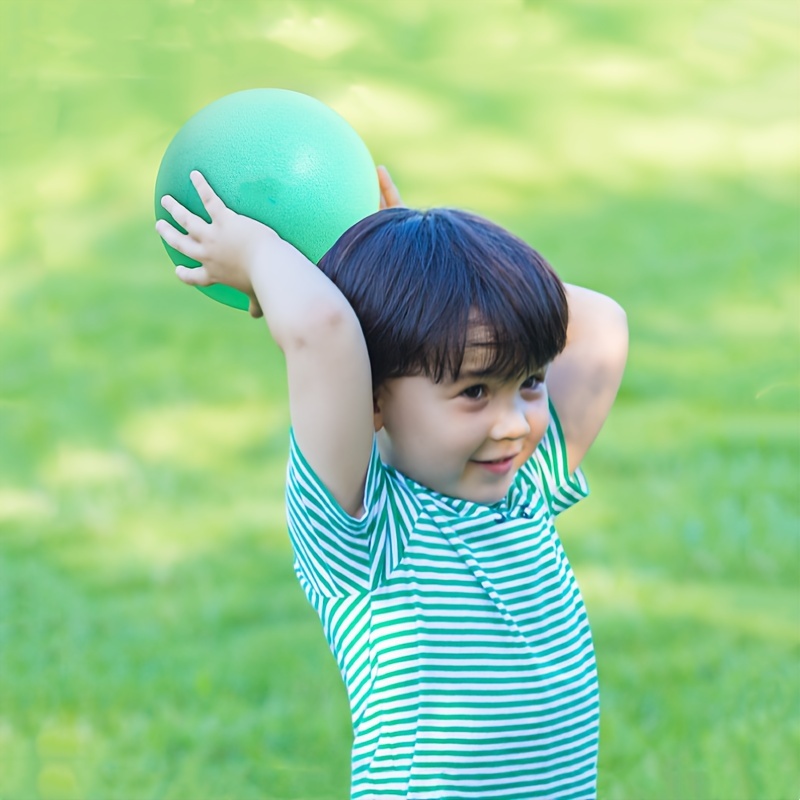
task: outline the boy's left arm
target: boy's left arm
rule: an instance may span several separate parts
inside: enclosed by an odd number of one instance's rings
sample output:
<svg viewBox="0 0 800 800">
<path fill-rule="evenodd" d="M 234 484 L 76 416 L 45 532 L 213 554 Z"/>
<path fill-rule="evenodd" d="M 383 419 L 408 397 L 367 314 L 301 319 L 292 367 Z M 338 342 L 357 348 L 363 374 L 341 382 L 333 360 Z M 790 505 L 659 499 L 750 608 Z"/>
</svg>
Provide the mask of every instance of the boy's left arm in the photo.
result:
<svg viewBox="0 0 800 800">
<path fill-rule="evenodd" d="M 628 330 L 625 311 L 611 298 L 582 287 L 565 284 L 569 309 L 569 319 L 566 348 L 554 359 L 547 372 L 546 383 L 550 398 L 557 413 L 566 443 L 570 474 L 577 468 L 600 431 L 611 409 L 621 382 L 628 351 Z"/>
</svg>

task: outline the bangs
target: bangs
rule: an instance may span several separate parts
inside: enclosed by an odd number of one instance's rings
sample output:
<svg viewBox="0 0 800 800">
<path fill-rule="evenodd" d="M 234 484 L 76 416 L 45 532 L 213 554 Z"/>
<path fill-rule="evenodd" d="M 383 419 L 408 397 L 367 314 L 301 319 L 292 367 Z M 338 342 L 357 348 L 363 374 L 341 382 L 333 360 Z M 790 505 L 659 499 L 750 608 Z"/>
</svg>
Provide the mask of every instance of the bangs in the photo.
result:
<svg viewBox="0 0 800 800">
<path fill-rule="evenodd" d="M 471 374 L 511 381 L 536 373 L 552 361 L 564 347 L 565 339 L 560 336 L 558 325 L 545 336 L 530 315 L 517 316 L 504 302 L 503 313 L 494 316 L 473 307 L 466 316 L 466 322 L 461 314 L 445 315 L 437 328 L 437 334 L 427 340 L 425 349 L 409 359 L 392 377 L 400 377 L 405 374 L 424 374 L 435 382 L 459 380 L 466 363 Z"/>
</svg>

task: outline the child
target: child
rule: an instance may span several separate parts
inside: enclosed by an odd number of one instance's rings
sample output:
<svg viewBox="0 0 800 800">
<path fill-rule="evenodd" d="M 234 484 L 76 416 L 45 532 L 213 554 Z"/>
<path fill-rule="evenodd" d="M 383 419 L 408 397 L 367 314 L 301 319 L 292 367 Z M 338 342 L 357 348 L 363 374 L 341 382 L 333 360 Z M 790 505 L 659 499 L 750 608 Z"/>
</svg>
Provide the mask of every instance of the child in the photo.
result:
<svg viewBox="0 0 800 800">
<path fill-rule="evenodd" d="M 349 229 L 316 267 L 272 230 L 227 208 L 198 172 L 191 177 L 212 222 L 205 223 L 168 196 L 161 201 L 187 235 L 162 221 L 156 229 L 167 243 L 204 266 L 176 269 L 186 284 L 225 283 L 249 294 L 253 316 L 263 316 L 286 361 L 292 427 L 287 492 L 288 521 L 298 577 L 321 622 L 349 693 L 353 725 L 352 798 L 457 798 L 522 800 L 595 797 L 598 736 L 598 693 L 594 654 L 583 602 L 554 527 L 554 517 L 588 493 L 578 466 L 603 424 L 621 381 L 627 350 L 626 316 L 615 302 L 589 290 L 563 285 L 547 263 L 525 243 L 485 219 L 451 208 L 420 211 L 403 208 L 386 170 L 379 170 L 383 209 Z"/>
</svg>

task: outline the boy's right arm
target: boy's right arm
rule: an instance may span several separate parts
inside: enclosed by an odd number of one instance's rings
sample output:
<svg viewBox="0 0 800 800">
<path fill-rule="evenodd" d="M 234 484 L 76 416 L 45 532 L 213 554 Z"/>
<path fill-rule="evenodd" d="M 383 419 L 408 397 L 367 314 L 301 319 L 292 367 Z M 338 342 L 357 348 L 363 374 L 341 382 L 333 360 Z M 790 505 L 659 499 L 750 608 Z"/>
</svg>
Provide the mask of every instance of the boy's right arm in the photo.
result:
<svg viewBox="0 0 800 800">
<path fill-rule="evenodd" d="M 365 477 L 371 453 L 374 429 L 370 363 L 361 327 L 353 309 L 335 285 L 309 260 L 265 225 L 229 210 L 198 172 L 192 172 L 191 179 L 212 221 L 208 224 L 170 197 L 162 198 L 162 205 L 188 233 L 182 234 L 166 221 L 159 221 L 155 229 L 170 246 L 202 264 L 198 269 L 176 268 L 179 279 L 190 285 L 228 284 L 251 297 L 250 314 L 264 317 L 272 335 L 286 357 L 291 422 L 298 445 L 310 466 L 345 511 L 355 517 L 362 507 Z"/>
</svg>

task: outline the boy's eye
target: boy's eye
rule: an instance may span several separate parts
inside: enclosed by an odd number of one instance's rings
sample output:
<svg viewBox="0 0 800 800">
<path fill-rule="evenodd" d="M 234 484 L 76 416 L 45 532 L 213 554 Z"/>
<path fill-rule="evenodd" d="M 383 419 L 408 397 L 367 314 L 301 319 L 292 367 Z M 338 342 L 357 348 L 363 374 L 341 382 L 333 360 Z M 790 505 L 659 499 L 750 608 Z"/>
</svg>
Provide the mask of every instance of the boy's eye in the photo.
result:
<svg viewBox="0 0 800 800">
<path fill-rule="evenodd" d="M 529 390 L 534 389 L 538 389 L 544 381 L 544 377 L 541 375 L 531 375 L 522 383 L 521 388 Z"/>
<path fill-rule="evenodd" d="M 481 399 L 485 394 L 486 389 L 485 385 L 479 384 L 468 387 L 462 391 L 462 395 L 470 399 L 475 399 L 473 400 Z"/>
</svg>

